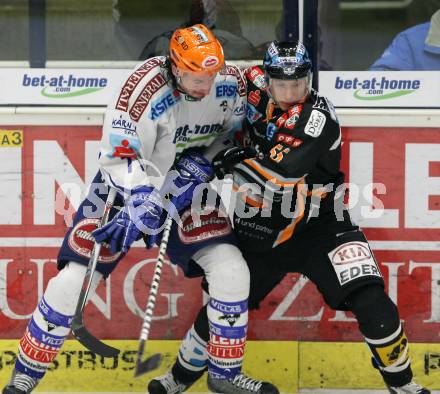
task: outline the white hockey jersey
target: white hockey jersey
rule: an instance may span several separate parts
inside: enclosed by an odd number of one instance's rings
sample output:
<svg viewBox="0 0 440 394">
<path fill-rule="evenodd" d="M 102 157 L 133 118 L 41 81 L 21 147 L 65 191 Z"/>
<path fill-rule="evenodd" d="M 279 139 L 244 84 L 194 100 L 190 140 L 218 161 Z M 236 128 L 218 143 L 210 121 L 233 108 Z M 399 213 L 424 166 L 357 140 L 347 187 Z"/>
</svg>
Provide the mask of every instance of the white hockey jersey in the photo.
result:
<svg viewBox="0 0 440 394">
<path fill-rule="evenodd" d="M 186 149 L 193 147 L 211 147 L 208 155 L 223 148 L 223 143 L 230 138 L 232 133 L 240 129 L 245 115 L 246 97 L 246 88 L 244 79 L 238 67 L 227 63 L 224 72 L 218 74 L 209 94 L 197 102 L 174 88 L 168 71 L 164 65 L 167 58 L 159 56 L 149 59 L 137 67 L 123 84 L 106 110 L 99 159 L 100 168 L 107 184 L 120 190 L 130 190 L 141 185 L 151 185 L 160 186 L 152 178 L 164 176 L 173 164 L 176 158 Z"/>
</svg>

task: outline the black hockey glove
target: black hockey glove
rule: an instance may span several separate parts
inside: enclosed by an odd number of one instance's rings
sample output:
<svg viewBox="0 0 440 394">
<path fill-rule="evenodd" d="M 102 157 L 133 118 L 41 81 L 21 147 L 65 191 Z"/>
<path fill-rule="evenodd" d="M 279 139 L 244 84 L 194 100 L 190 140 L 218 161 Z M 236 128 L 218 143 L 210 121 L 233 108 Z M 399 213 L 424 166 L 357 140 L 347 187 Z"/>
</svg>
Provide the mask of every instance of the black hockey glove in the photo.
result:
<svg viewBox="0 0 440 394">
<path fill-rule="evenodd" d="M 256 157 L 256 152 L 253 148 L 249 147 L 243 148 L 234 147 L 225 149 L 217 153 L 212 160 L 212 164 L 214 168 L 215 173 L 218 179 L 223 179 L 225 175 L 232 172 L 232 168 L 238 163 L 246 159 Z"/>
</svg>

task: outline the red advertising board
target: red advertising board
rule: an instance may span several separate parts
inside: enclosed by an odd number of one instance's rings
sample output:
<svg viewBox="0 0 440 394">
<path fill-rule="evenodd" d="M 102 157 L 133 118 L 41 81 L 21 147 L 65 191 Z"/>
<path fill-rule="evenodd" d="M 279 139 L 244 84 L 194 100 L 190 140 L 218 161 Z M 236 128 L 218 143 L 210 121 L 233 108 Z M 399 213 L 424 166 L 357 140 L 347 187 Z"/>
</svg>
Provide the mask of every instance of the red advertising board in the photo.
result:
<svg viewBox="0 0 440 394">
<path fill-rule="evenodd" d="M 347 175 L 353 215 L 359 218 L 382 269 L 389 293 L 398 306 L 408 334 L 413 342 L 437 342 L 440 325 L 440 162 L 440 134 L 437 128 L 370 128 L 350 127 L 343 130 L 343 168 Z M 17 338 L 21 336 L 31 314 L 48 281 L 56 272 L 55 262 L 59 246 L 75 207 L 81 199 L 77 185 L 84 189 L 97 170 L 96 158 L 101 130 L 98 126 L 9 126 L 0 128 L 9 141 L 0 147 L 0 206 L 4 209 L 0 216 L 0 338 Z M 260 310 L 250 313 L 249 339 L 297 340 L 320 341 L 361 340 L 355 320 L 348 314 L 333 311 L 324 305 L 313 284 L 298 275 L 291 274 L 266 298 Z M 157 251 L 136 247 L 126 257 L 87 308 L 86 324 L 99 338 L 118 339 L 138 339 L 141 322 L 140 315 L 145 306 Z M 204 301 L 199 279 L 186 279 L 176 267 L 166 264 L 163 272 L 151 335 L 152 339 L 181 339 Z M 4 130 L 17 130 L 15 138 Z"/>
</svg>

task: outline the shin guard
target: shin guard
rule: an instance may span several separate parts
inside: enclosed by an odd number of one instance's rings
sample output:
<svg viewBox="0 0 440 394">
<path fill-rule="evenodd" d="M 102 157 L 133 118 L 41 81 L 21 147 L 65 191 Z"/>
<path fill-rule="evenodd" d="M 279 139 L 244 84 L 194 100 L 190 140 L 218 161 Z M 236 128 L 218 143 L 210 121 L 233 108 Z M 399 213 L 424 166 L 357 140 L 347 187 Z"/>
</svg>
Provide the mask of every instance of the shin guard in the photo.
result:
<svg viewBox="0 0 440 394">
<path fill-rule="evenodd" d="M 221 379 L 230 379 L 237 375 L 241 370 L 243 359 L 246 340 L 248 316 L 248 309 L 247 300 L 235 302 L 224 302 L 211 298 L 207 307 L 207 311 L 209 323 L 210 337 L 208 344 L 208 373 L 212 378 Z"/>
<path fill-rule="evenodd" d="M 56 356 L 68 335 L 85 273 L 87 267 L 74 263 L 69 263 L 53 278 L 49 282 L 43 297 L 34 312 L 23 337 L 20 341 L 18 355 L 15 366 L 16 371 L 23 373 L 36 381 L 41 379 Z M 96 273 L 90 295 L 93 294 L 103 275 Z"/>
<path fill-rule="evenodd" d="M 409 355 L 408 341 L 401 324 L 396 331 L 388 337 L 381 339 L 374 339 L 364 338 L 372 353 L 375 367 L 379 369 L 386 383 L 391 386 L 402 386 L 410 382 L 412 378 L 412 374 L 410 366 L 411 361 Z"/>
<path fill-rule="evenodd" d="M 66 315 L 56 312 L 43 297 L 34 313 L 23 337 L 20 341 L 18 355 L 15 366 L 16 370 L 25 374 L 36 380 L 41 379 L 49 366 L 56 356 L 70 331 L 70 326 L 73 315 Z"/>
</svg>

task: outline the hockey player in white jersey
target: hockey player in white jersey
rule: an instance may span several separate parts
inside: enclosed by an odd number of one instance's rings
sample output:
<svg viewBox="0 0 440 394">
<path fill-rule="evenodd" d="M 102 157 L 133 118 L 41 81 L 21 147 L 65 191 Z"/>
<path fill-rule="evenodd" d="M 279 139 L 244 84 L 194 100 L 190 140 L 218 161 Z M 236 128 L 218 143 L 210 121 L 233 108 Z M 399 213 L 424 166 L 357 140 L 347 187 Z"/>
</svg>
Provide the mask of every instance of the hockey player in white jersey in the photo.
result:
<svg viewBox="0 0 440 394">
<path fill-rule="evenodd" d="M 220 204 L 200 221 L 209 224 L 199 231 L 198 226 L 187 213 L 195 187 L 213 177 L 213 170 L 207 157 L 217 144 L 221 146 L 236 129 L 241 127 L 245 109 L 246 93 L 244 80 L 237 66 L 225 64 L 221 44 L 204 25 L 195 25 L 188 28 L 176 30 L 171 38 L 169 57 L 154 57 L 139 65 L 124 82 L 106 111 L 99 159 L 100 169 L 91 186 L 89 194 L 79 207 L 72 227 L 66 235 L 58 256 L 59 273 L 50 280 L 42 298 L 34 312 L 19 346 L 18 355 L 12 377 L 3 390 L 3 394 L 17 394 L 30 393 L 42 379 L 70 331 L 70 327 L 93 245 L 93 235 L 102 245 L 93 291 L 101 278 L 107 277 L 125 255 L 134 241 L 144 237 L 149 248 L 160 240 L 160 228 L 166 214 L 162 196 L 168 190 L 153 184 L 153 178 L 174 169 L 165 182 L 170 184 L 172 202 L 187 224 L 183 230 L 174 223 L 170 235 L 168 254 L 172 263 L 179 265 L 188 277 L 203 275 L 209 284 L 209 301 L 206 315 L 211 329 L 206 338 L 199 337 L 193 327 L 190 332 L 194 346 L 181 350 L 180 361 L 194 373 L 202 375 L 206 368 L 206 362 L 196 363 L 201 351 L 208 354 L 208 384 L 215 391 L 221 393 L 239 393 L 277 394 L 278 390 L 272 384 L 255 380 L 241 373 L 248 319 L 247 302 L 249 291 L 249 270 L 239 250 L 227 216 L 220 212 Z M 122 206 L 120 210 L 113 208 L 108 223 L 96 231 L 109 187 L 118 191 L 115 206 Z M 192 236 L 195 227 L 198 237 Z"/>
</svg>

